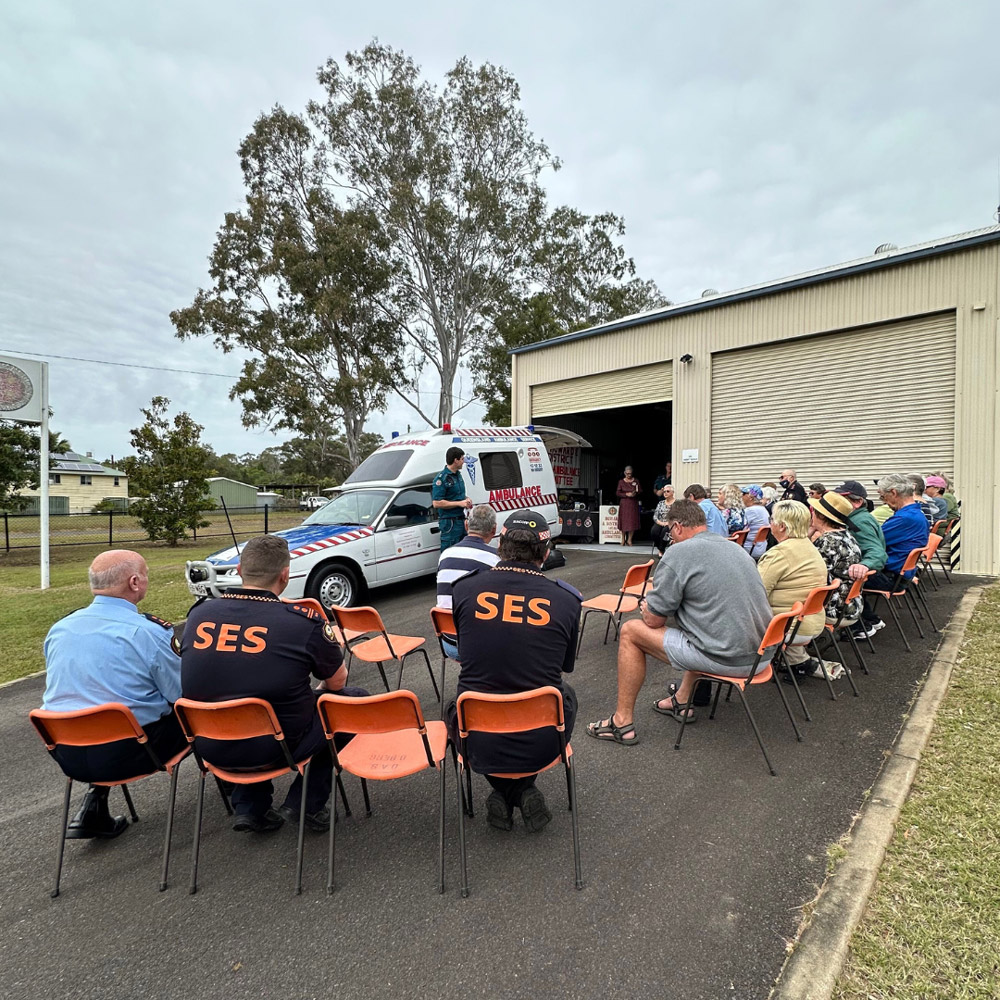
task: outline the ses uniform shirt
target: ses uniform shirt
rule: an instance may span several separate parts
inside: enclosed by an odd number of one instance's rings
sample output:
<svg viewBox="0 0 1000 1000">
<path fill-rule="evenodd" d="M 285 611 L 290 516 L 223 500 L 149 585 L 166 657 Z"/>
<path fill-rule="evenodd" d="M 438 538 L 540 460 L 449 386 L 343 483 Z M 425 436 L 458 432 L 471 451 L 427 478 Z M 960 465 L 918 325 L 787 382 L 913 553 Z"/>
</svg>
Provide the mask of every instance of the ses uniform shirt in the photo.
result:
<svg viewBox="0 0 1000 1000">
<path fill-rule="evenodd" d="M 75 711 L 109 702 L 120 702 L 130 708 L 142 727 L 173 711 L 171 706 L 181 694 L 180 661 L 172 645 L 173 627 L 160 619 L 140 613 L 134 604 L 122 598 L 97 595 L 88 607 L 74 612 L 53 625 L 45 639 L 44 650 L 47 673 L 42 708 L 54 711 Z"/>
<path fill-rule="evenodd" d="M 228 591 L 224 596 L 206 601 L 190 611 L 181 643 L 181 680 L 184 697 L 209 702 L 248 697 L 264 698 L 272 705 L 292 748 L 319 725 L 311 679 L 326 680 L 334 675 L 344 659 L 332 626 L 311 608 L 282 601 L 271 592 L 244 588 Z"/>
</svg>

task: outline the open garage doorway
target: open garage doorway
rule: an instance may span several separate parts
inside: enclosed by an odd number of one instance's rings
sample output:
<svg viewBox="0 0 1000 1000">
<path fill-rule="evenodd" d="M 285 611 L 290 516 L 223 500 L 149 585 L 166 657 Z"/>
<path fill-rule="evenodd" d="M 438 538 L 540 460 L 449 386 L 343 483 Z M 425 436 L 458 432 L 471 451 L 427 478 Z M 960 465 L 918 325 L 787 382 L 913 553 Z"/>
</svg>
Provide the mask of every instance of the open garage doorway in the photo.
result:
<svg viewBox="0 0 1000 1000">
<path fill-rule="evenodd" d="M 572 413 L 548 415 L 536 418 L 536 423 L 566 429 L 582 436 L 593 446 L 584 458 L 583 467 L 595 477 L 594 491 L 599 491 L 605 505 L 616 504 L 616 488 L 625 466 L 630 464 L 641 486 L 642 522 L 643 533 L 647 538 L 652 514 L 657 501 L 652 492 L 654 480 L 663 473 L 665 464 L 672 456 L 672 401 L 659 402 Z"/>
</svg>

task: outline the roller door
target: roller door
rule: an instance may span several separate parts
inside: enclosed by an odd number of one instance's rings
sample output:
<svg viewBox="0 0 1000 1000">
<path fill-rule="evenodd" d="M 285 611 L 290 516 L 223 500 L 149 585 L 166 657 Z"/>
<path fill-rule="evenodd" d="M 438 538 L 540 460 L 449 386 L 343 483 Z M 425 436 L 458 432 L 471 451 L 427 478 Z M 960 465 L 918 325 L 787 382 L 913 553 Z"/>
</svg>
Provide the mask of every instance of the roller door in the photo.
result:
<svg viewBox="0 0 1000 1000">
<path fill-rule="evenodd" d="M 532 420 L 554 415 L 581 412 L 668 401 L 673 398 L 671 361 L 539 384 L 531 386 L 531 406 Z"/>
<path fill-rule="evenodd" d="M 954 465 L 956 314 L 949 312 L 899 322 L 714 355 L 712 365 L 711 485 L 714 489 L 732 481 L 741 485 L 776 479 L 783 468 L 794 468 L 803 486 L 818 481 L 830 487 L 849 477 L 872 489 L 874 479 L 890 472 L 952 472 Z"/>
</svg>

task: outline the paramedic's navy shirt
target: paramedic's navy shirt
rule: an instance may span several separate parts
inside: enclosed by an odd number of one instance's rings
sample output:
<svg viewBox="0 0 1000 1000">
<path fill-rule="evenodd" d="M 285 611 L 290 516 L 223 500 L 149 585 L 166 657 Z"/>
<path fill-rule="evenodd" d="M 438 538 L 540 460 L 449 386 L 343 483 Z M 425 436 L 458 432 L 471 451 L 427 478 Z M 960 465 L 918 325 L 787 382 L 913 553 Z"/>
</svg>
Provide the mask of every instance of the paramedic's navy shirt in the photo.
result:
<svg viewBox="0 0 1000 1000">
<path fill-rule="evenodd" d="M 547 685 L 562 688 L 562 673 L 573 671 L 581 601 L 581 594 L 569 585 L 546 578 L 530 564 L 502 562 L 492 569 L 475 572 L 458 580 L 453 587 L 453 609 L 461 653 L 461 668 L 457 692 L 513 693 Z"/>
<path fill-rule="evenodd" d="M 188 615 L 181 645 L 181 681 L 184 697 L 208 702 L 247 697 L 263 698 L 271 704 L 292 747 L 318 723 L 315 695 L 311 688 L 311 676 L 323 681 L 334 675 L 344 658 L 332 628 L 313 610 L 286 603 L 268 591 L 241 588 L 202 603 Z"/>
</svg>

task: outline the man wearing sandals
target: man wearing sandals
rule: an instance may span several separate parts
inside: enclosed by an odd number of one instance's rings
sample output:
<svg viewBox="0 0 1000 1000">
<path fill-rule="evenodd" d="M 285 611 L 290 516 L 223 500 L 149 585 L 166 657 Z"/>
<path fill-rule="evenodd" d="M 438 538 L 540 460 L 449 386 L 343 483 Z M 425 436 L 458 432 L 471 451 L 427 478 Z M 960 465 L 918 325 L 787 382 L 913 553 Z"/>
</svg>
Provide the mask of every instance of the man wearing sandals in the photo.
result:
<svg viewBox="0 0 1000 1000">
<path fill-rule="evenodd" d="M 650 655 L 683 671 L 679 686 L 671 684 L 666 697 L 653 701 L 653 711 L 693 723 L 696 715 L 689 704 L 695 683 L 693 670 L 738 677 L 748 676 L 772 614 L 755 563 L 742 547 L 725 538 L 708 532 L 704 511 L 692 500 L 675 501 L 667 514 L 671 544 L 656 568 L 653 584 L 641 606 L 642 620 L 630 620 L 622 626 L 618 655 L 618 699 L 616 709 L 609 718 L 589 724 L 586 731 L 591 736 L 629 746 L 639 743 L 634 724 L 635 701 L 646 677 L 646 655 Z M 666 627 L 669 615 L 675 618 L 676 627 Z"/>
</svg>

